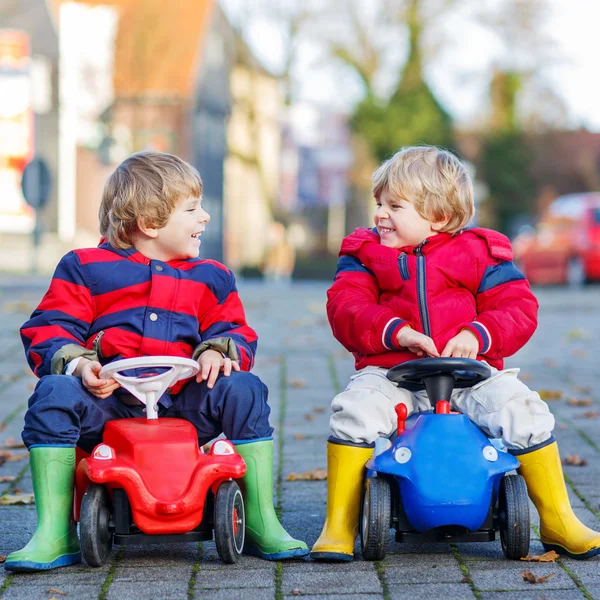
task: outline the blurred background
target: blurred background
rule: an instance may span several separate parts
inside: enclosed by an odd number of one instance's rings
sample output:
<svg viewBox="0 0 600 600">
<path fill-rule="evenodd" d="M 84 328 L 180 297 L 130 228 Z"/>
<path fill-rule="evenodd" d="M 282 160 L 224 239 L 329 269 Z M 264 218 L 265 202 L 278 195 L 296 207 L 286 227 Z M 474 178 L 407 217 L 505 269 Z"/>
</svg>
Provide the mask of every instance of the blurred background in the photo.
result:
<svg viewBox="0 0 600 600">
<path fill-rule="evenodd" d="M 199 169 L 205 184 L 204 204 L 213 219 L 203 238 L 202 255 L 223 261 L 241 276 L 276 280 L 332 278 L 341 239 L 356 227 L 371 225 L 374 208 L 369 179 L 379 162 L 404 145 L 424 143 L 446 146 L 467 161 L 475 182 L 478 225 L 496 228 L 513 238 L 517 262 L 534 283 L 579 285 L 600 278 L 600 193 L 600 128 L 600 79 L 598 75 L 600 4 L 586 0 L 189 0 L 0 0 L 0 270 L 50 272 L 68 249 L 98 244 L 97 215 L 103 184 L 116 165 L 134 151 L 155 149 L 180 155 Z"/>
</svg>

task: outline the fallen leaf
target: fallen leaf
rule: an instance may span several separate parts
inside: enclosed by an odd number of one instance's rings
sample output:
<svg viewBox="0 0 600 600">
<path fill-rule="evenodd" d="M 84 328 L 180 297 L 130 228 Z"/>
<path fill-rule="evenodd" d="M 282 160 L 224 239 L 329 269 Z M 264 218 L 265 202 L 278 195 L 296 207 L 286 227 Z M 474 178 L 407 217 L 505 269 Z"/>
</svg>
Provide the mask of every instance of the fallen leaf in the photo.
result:
<svg viewBox="0 0 600 600">
<path fill-rule="evenodd" d="M 575 385 L 573 389 L 574 389 L 575 393 L 588 394 L 590 394 L 592 390 L 590 386 L 583 386 Z"/>
<path fill-rule="evenodd" d="M 567 338 L 573 340 L 584 340 L 591 339 L 591 336 L 589 332 L 581 328 L 576 328 L 565 333 Z"/>
<path fill-rule="evenodd" d="M 16 488 L 12 490 L 15 495 L 20 495 L 22 492 L 23 491 L 19 488 Z"/>
<path fill-rule="evenodd" d="M 286 481 L 294 481 L 301 480 L 314 481 L 327 480 L 327 469 L 314 469 L 303 473 L 298 473 L 292 472 L 287 476 Z"/>
<path fill-rule="evenodd" d="M 304 415 L 305 419 L 309 421 L 313 421 L 315 419 L 315 415 L 310 413 L 308 413 Z"/>
<path fill-rule="evenodd" d="M 560 556 L 553 550 L 549 551 L 544 554 L 537 556 L 528 555 L 527 557 L 519 559 L 522 561 L 543 562 L 553 562 L 557 560 Z"/>
<path fill-rule="evenodd" d="M 523 580 L 533 584 L 543 583 L 553 577 L 556 574 L 553 572 L 545 576 L 536 576 L 529 570 L 525 570 L 521 572 Z"/>
<path fill-rule="evenodd" d="M 461 583 L 472 583 L 472 581 L 471 577 L 465 576 L 464 576 L 460 582 Z"/>
<path fill-rule="evenodd" d="M 7 449 L 18 449 L 25 448 L 25 445 L 20 441 L 18 441 L 12 436 L 6 440 L 2 446 L 2 448 Z"/>
<path fill-rule="evenodd" d="M 293 439 L 300 440 L 305 438 L 305 435 L 303 434 L 295 434 Z"/>
<path fill-rule="evenodd" d="M 0 555 L 0 563 L 4 563 L 6 560 L 6 556 Z"/>
<path fill-rule="evenodd" d="M 0 497 L 0 505 L 8 506 L 9 505 L 28 505 L 34 503 L 34 493 L 28 493 L 26 494 L 15 495 L 13 494 L 8 494 Z"/>
<path fill-rule="evenodd" d="M 575 466 L 585 466 L 589 463 L 586 459 L 578 457 L 580 455 L 568 455 L 562 460 L 562 464 L 566 465 Z"/>
<path fill-rule="evenodd" d="M 592 398 L 572 398 L 567 402 L 571 406 L 590 406 L 593 402 Z"/>
<path fill-rule="evenodd" d="M 28 457 L 29 453 L 28 452 L 22 453 L 15 453 L 9 450 L 0 450 L 0 459 L 3 459 L 4 462 L 13 462 L 22 460 Z"/>
<path fill-rule="evenodd" d="M 563 397 L 563 393 L 561 391 L 555 390 L 539 390 L 538 392 L 540 396 L 543 400 L 551 400 L 560 399 Z"/>
<path fill-rule="evenodd" d="M 11 482 L 15 480 L 15 476 L 0 476 L 0 483 L 2 483 Z"/>
<path fill-rule="evenodd" d="M 313 409 L 312 409 L 314 413 L 323 413 L 327 410 L 325 408 L 321 407 L 313 407 Z"/>
<path fill-rule="evenodd" d="M 48 593 L 53 593 L 63 595 L 67 595 L 67 593 L 58 589 L 54 588 L 50 588 L 47 592 Z"/>
<path fill-rule="evenodd" d="M 6 429 L 6 425 L 4 424 L 0 424 L 0 431 L 2 431 Z"/>
<path fill-rule="evenodd" d="M 590 410 L 592 411 L 587 411 L 583 413 L 582 417 L 585 418 L 590 419 L 594 419 L 598 417 L 600 413 L 598 411 Z"/>
<path fill-rule="evenodd" d="M 294 589 L 293 588 L 292 593 L 294 596 L 298 596 L 302 595 L 302 591 L 299 589 Z"/>
<path fill-rule="evenodd" d="M 305 387 L 306 383 L 305 380 L 301 379 L 288 379 L 287 383 L 290 387 L 299 388 Z"/>
</svg>

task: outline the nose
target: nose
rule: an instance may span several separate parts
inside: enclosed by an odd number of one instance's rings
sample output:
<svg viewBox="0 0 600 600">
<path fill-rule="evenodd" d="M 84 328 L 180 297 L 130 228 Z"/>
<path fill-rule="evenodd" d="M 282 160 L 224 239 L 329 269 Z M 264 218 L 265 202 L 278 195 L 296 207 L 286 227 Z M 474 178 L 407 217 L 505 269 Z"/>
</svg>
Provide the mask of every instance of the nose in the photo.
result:
<svg viewBox="0 0 600 600">
<path fill-rule="evenodd" d="M 201 223 L 207 223 L 209 222 L 211 218 L 209 214 L 201 207 L 200 206 L 200 211 L 198 217 L 198 221 Z"/>
<path fill-rule="evenodd" d="M 389 214 L 387 210 L 381 205 L 376 207 L 375 216 L 375 218 L 381 219 L 385 219 L 389 217 Z"/>
</svg>

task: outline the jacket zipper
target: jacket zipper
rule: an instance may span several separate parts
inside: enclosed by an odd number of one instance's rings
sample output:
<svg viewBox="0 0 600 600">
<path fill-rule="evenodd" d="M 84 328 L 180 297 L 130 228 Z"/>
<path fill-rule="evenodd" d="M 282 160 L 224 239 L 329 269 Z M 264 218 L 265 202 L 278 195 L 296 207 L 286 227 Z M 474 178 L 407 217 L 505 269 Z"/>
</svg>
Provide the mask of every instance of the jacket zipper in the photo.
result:
<svg viewBox="0 0 600 600">
<path fill-rule="evenodd" d="M 430 327 L 426 295 L 426 261 L 425 257 L 422 253 L 422 248 L 427 241 L 427 239 L 414 249 L 414 251 L 417 257 L 417 293 L 421 320 L 424 334 L 431 337 Z"/>
<path fill-rule="evenodd" d="M 409 280 L 409 273 L 407 263 L 407 258 L 406 253 L 402 252 L 398 259 L 399 269 L 401 276 L 403 280 Z"/>
</svg>

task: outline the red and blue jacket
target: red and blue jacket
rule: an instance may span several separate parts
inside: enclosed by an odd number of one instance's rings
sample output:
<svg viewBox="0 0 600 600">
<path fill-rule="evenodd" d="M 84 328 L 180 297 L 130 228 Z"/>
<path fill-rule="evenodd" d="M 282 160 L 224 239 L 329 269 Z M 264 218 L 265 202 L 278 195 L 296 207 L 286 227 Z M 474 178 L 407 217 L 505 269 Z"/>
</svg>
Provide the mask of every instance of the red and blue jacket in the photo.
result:
<svg viewBox="0 0 600 600">
<path fill-rule="evenodd" d="M 450 339 L 464 329 L 470 330 L 479 340 L 478 358 L 499 369 L 503 369 L 503 359 L 517 352 L 532 336 L 537 326 L 538 303 L 525 277 L 512 262 L 512 249 L 508 238 L 495 231 L 479 228 L 468 228 L 456 234 L 443 233 L 432 236 L 418 246 L 396 249 L 383 246 L 376 230 L 358 229 L 343 241 L 335 280 L 328 292 L 327 312 L 334 336 L 347 349 L 353 353 L 357 370 L 369 365 L 387 368 L 417 358 L 415 354 L 398 344 L 397 333 L 406 325 L 431 337 L 440 353 Z"/>
<path fill-rule="evenodd" d="M 237 291 L 234 276 L 224 265 L 212 260 L 194 259 L 164 262 L 149 259 L 133 249 L 116 249 L 106 242 L 98 247 L 73 251 L 62 258 L 56 269 L 48 290 L 32 316 L 21 328 L 21 335 L 29 365 L 37 376 L 63 373 L 68 362 L 80 356 L 106 363 L 123 358 L 162 355 L 197 358 L 205 349 L 213 348 L 238 361 L 242 370 L 251 370 L 257 346 L 257 334 L 247 325 L 243 307 Z M 184 384 L 180 381 L 171 391 L 176 393 Z"/>
</svg>

